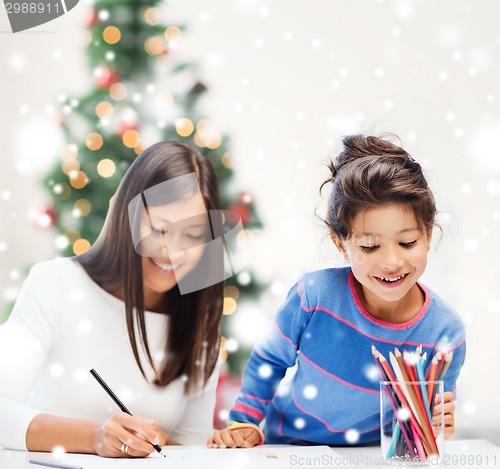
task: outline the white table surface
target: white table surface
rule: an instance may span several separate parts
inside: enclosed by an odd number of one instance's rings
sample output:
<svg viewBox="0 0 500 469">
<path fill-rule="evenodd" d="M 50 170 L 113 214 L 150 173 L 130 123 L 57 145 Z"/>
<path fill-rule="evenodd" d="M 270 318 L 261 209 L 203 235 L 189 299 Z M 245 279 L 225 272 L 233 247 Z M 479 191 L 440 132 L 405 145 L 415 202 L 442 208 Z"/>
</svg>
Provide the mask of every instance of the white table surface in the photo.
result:
<svg viewBox="0 0 500 469">
<path fill-rule="evenodd" d="M 213 468 L 221 469 L 228 468 L 244 468 L 253 469 L 257 466 L 252 463 L 252 455 L 247 452 L 253 450 L 271 455 L 275 452 L 284 456 L 279 459 L 269 459 L 269 464 L 259 464 L 258 468 L 319 468 L 348 467 L 364 468 L 391 467 L 383 463 L 380 447 L 336 447 L 331 449 L 327 447 L 305 448 L 304 447 L 264 445 L 250 450 L 245 449 L 231 450 L 208 449 L 201 446 L 180 446 L 167 448 L 167 458 L 129 459 L 111 459 L 85 455 L 65 455 L 62 461 L 71 464 L 83 462 L 82 469 L 95 469 L 117 467 L 151 468 L 160 466 L 165 469 L 182 467 L 186 469 L 194 468 L 198 469 Z M 482 439 L 472 440 L 453 440 L 445 441 L 444 461 L 438 466 L 431 463 L 431 467 L 455 468 L 464 469 L 470 467 L 500 469 L 500 447 Z M 55 461 L 62 459 L 48 453 L 40 453 L 16 451 L 0 449 L 0 469 L 42 469 L 43 466 L 28 463 L 29 458 L 49 459 Z"/>
</svg>

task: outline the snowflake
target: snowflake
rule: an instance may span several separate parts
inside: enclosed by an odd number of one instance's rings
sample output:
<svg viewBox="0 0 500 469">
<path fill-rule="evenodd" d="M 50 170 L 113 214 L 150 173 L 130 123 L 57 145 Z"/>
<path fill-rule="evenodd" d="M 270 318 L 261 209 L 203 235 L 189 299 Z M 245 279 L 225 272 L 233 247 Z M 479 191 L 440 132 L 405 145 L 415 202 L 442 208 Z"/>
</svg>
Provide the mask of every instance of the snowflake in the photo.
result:
<svg viewBox="0 0 500 469">
<path fill-rule="evenodd" d="M 410 415 L 410 413 L 408 409 L 404 407 L 400 408 L 399 408 L 397 413 L 399 421 L 400 420 L 405 421 L 409 419 Z"/>
<path fill-rule="evenodd" d="M 469 415 L 471 416 L 477 413 L 477 403 L 469 400 L 469 401 L 464 402 L 462 406 L 462 410 L 465 415 Z"/>
<path fill-rule="evenodd" d="M 66 450 L 63 446 L 59 445 L 55 446 L 54 446 L 51 451 L 54 455 L 55 456 L 59 458 L 62 458 L 66 452 Z"/>
<path fill-rule="evenodd" d="M 299 417 L 294 420 L 294 425 L 296 429 L 301 430 L 306 426 L 306 421 L 302 418 Z"/>
<path fill-rule="evenodd" d="M 318 391 L 316 386 L 314 385 L 308 385 L 304 387 L 303 392 L 304 397 L 308 399 L 313 399 L 317 397 Z"/>
<path fill-rule="evenodd" d="M 272 369 L 269 364 L 264 364 L 260 366 L 258 370 L 258 373 L 260 377 L 266 379 L 272 376 Z"/>
<path fill-rule="evenodd" d="M 345 437 L 346 441 L 351 444 L 354 444 L 358 442 L 360 436 L 358 431 L 354 429 L 351 429 L 346 432 Z"/>
</svg>

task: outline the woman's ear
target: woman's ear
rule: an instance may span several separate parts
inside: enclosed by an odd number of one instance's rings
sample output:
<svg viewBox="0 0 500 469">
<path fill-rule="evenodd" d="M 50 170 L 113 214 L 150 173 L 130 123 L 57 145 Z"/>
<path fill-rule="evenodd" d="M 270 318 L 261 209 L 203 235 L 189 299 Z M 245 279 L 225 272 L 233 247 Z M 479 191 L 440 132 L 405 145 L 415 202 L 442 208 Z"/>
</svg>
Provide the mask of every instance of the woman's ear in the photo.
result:
<svg viewBox="0 0 500 469">
<path fill-rule="evenodd" d="M 345 248 L 344 241 L 336 236 L 335 235 L 331 235 L 331 240 L 342 255 L 344 259 L 344 260 L 349 262 L 349 257 Z"/>
</svg>

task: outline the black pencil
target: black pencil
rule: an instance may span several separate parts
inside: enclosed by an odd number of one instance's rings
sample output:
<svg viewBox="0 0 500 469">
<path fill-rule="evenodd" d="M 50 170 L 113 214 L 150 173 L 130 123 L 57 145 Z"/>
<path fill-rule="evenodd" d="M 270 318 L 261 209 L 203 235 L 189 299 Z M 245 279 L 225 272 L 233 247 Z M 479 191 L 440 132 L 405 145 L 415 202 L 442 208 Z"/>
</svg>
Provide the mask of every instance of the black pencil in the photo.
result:
<svg viewBox="0 0 500 469">
<path fill-rule="evenodd" d="M 96 369 L 91 369 L 90 372 L 92 375 L 107 393 L 115 403 L 120 409 L 122 411 L 132 416 L 133 415 L 104 381 L 95 370 Z M 154 449 L 160 454 L 163 454 L 164 458 L 166 455 L 162 453 L 162 449 L 158 444 L 153 444 Z"/>
</svg>

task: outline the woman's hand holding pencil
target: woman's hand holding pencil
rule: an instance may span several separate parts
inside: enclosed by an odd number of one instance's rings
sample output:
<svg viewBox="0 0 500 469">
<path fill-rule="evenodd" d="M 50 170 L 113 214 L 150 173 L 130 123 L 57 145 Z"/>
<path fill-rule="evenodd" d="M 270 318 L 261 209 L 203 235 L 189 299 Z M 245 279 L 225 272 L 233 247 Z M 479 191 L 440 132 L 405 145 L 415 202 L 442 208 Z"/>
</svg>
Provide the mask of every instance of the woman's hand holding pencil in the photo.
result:
<svg viewBox="0 0 500 469">
<path fill-rule="evenodd" d="M 120 409 L 122 412 L 116 413 L 102 425 L 99 425 L 94 433 L 94 444 L 95 452 L 101 456 L 116 457 L 145 457 L 149 455 L 153 449 L 165 457 L 165 455 L 160 445 L 165 445 L 168 439 L 167 435 L 159 429 L 158 424 L 155 420 L 134 416 L 129 410 L 94 369 L 90 369 L 90 373 L 104 390 Z"/>
<path fill-rule="evenodd" d="M 165 435 L 159 429 L 156 421 L 138 416 L 132 416 L 123 412 L 117 412 L 110 417 L 107 421 L 98 425 L 94 433 L 93 437 L 96 453 L 101 456 L 110 457 L 146 457 L 153 451 L 152 444 L 161 445 L 165 445 L 166 441 L 161 441 L 160 436 Z"/>
</svg>

